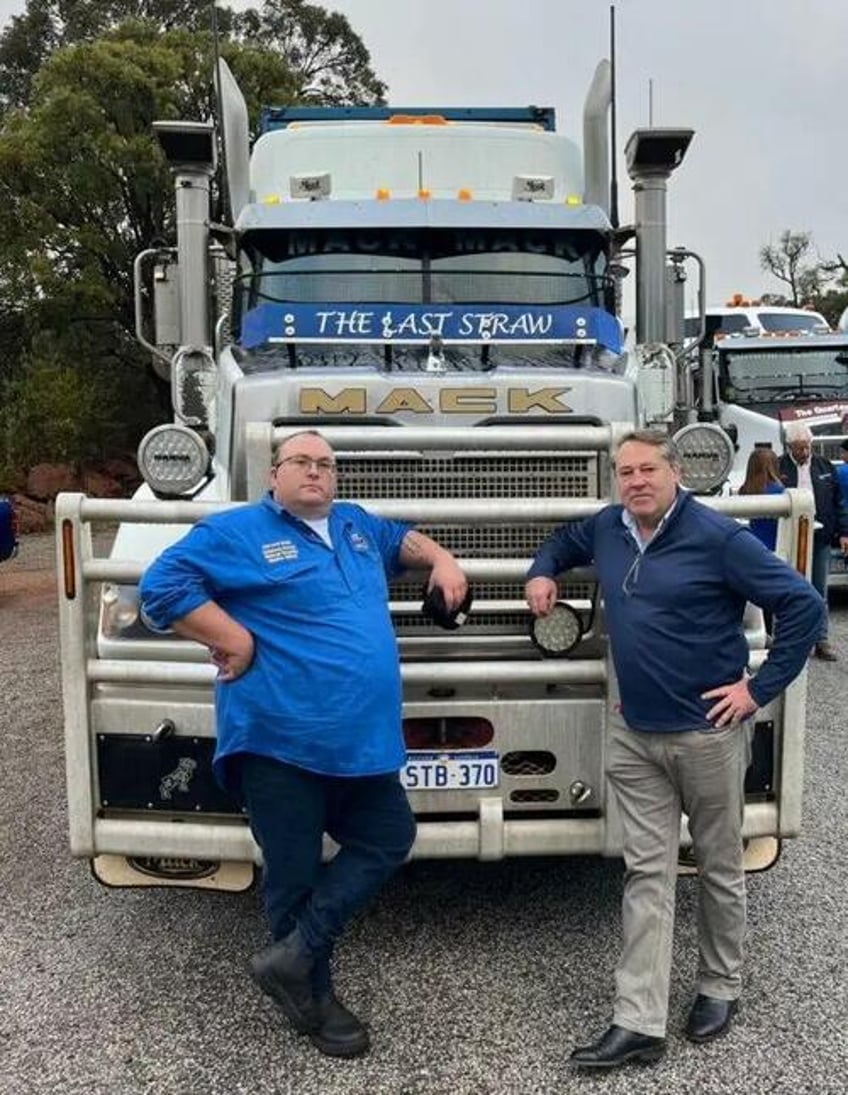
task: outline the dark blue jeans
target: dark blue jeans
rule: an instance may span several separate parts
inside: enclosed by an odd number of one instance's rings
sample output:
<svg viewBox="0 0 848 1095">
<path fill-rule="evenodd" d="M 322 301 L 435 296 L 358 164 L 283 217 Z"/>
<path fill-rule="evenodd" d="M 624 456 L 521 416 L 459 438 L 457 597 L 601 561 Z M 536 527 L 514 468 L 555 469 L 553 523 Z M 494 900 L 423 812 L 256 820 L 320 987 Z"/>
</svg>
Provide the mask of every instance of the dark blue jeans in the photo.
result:
<svg viewBox="0 0 848 1095">
<path fill-rule="evenodd" d="M 362 777 L 337 777 L 320 775 L 259 755 L 243 754 L 238 765 L 242 803 L 246 807 L 252 832 L 262 851 L 264 862 L 264 898 L 273 938 L 279 941 L 297 927 L 304 941 L 316 957 L 315 989 L 318 993 L 330 985 L 329 965 L 333 947 L 350 919 L 369 902 L 405 860 L 415 838 L 415 821 L 397 774 Z M 322 839 L 325 832 L 339 845 L 339 852 L 327 863 L 322 863 Z"/>
</svg>

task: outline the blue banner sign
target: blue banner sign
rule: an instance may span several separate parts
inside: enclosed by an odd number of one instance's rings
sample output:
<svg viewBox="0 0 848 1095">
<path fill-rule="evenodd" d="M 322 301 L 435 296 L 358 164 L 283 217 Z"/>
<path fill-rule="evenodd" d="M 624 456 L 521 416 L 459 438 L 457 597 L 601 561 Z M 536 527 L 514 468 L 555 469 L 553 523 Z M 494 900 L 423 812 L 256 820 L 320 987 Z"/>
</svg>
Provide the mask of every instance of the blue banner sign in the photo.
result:
<svg viewBox="0 0 848 1095">
<path fill-rule="evenodd" d="M 370 342 L 397 341 L 426 344 L 435 336 L 446 342 L 533 342 L 598 344 L 616 353 L 622 350 L 622 329 L 617 318 L 596 307 L 567 306 L 471 305 L 452 306 L 433 303 L 424 305 L 388 304 L 295 304 L 265 302 L 245 313 L 242 325 L 242 345 L 247 349 L 278 342 Z"/>
</svg>

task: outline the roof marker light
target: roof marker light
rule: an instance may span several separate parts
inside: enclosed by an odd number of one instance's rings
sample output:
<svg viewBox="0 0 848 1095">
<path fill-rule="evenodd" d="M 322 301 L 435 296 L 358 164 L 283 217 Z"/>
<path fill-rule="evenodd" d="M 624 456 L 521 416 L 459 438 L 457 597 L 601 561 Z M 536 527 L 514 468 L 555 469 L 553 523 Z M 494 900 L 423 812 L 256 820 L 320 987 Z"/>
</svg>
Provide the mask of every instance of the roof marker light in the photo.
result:
<svg viewBox="0 0 848 1095">
<path fill-rule="evenodd" d="M 575 194 L 568 194 L 565 199 L 565 203 L 569 206 L 578 206 L 582 204 L 582 200 L 580 196 Z"/>
<path fill-rule="evenodd" d="M 447 121 L 443 116 L 435 114 L 421 115 L 407 115 L 400 114 L 391 116 L 387 121 L 388 125 L 448 125 Z"/>
<path fill-rule="evenodd" d="M 261 197 L 261 203 L 265 205 L 276 205 L 281 203 L 281 199 L 279 195 L 275 194 L 271 194 Z"/>
<path fill-rule="evenodd" d="M 387 188 L 381 187 L 376 190 L 375 195 L 376 200 L 381 201 L 385 201 L 391 199 L 391 191 Z"/>
<path fill-rule="evenodd" d="M 430 189 L 426 188 L 420 188 L 418 191 L 418 195 L 419 199 L 424 200 L 429 200 L 431 197 L 431 193 Z"/>
<path fill-rule="evenodd" d="M 460 188 L 457 192 L 457 199 L 461 201 L 468 201 L 472 200 L 473 195 L 471 190 L 467 188 Z"/>
</svg>

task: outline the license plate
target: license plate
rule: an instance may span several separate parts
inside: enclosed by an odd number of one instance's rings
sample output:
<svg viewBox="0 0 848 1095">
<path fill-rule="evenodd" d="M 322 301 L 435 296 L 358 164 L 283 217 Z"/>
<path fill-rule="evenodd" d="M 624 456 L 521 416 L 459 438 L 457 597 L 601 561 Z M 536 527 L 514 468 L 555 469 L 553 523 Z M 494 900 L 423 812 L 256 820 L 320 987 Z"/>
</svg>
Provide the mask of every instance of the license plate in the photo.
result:
<svg viewBox="0 0 848 1095">
<path fill-rule="evenodd" d="M 401 771 L 401 781 L 406 790 L 471 790 L 497 787 L 499 782 L 499 756 L 494 750 L 458 753 L 420 752 L 409 752 L 406 765 Z"/>
</svg>

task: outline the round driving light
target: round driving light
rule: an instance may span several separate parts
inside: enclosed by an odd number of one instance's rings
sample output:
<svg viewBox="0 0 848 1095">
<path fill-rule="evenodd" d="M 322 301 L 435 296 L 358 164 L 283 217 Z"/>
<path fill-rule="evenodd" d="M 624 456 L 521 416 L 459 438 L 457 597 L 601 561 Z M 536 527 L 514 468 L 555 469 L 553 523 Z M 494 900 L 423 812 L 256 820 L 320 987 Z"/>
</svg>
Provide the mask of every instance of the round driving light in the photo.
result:
<svg viewBox="0 0 848 1095">
<path fill-rule="evenodd" d="M 721 427 L 712 423 L 692 423 L 679 430 L 672 438 L 681 462 L 681 484 L 693 492 L 708 492 L 717 489 L 726 479 L 732 466 L 735 453 L 732 441 Z"/>
<path fill-rule="evenodd" d="M 159 494 L 177 496 L 192 490 L 202 482 L 207 473 L 209 464 L 209 452 L 203 440 L 195 431 L 178 424 L 165 424 L 156 427 L 147 433 L 140 443 L 137 456 L 139 470 L 153 491 Z"/>
<path fill-rule="evenodd" d="M 539 651 L 546 657 L 563 657 L 570 653 L 581 640 L 583 633 L 582 621 L 577 611 L 565 602 L 558 601 L 547 616 L 532 618 L 530 630 L 531 639 Z"/>
</svg>

